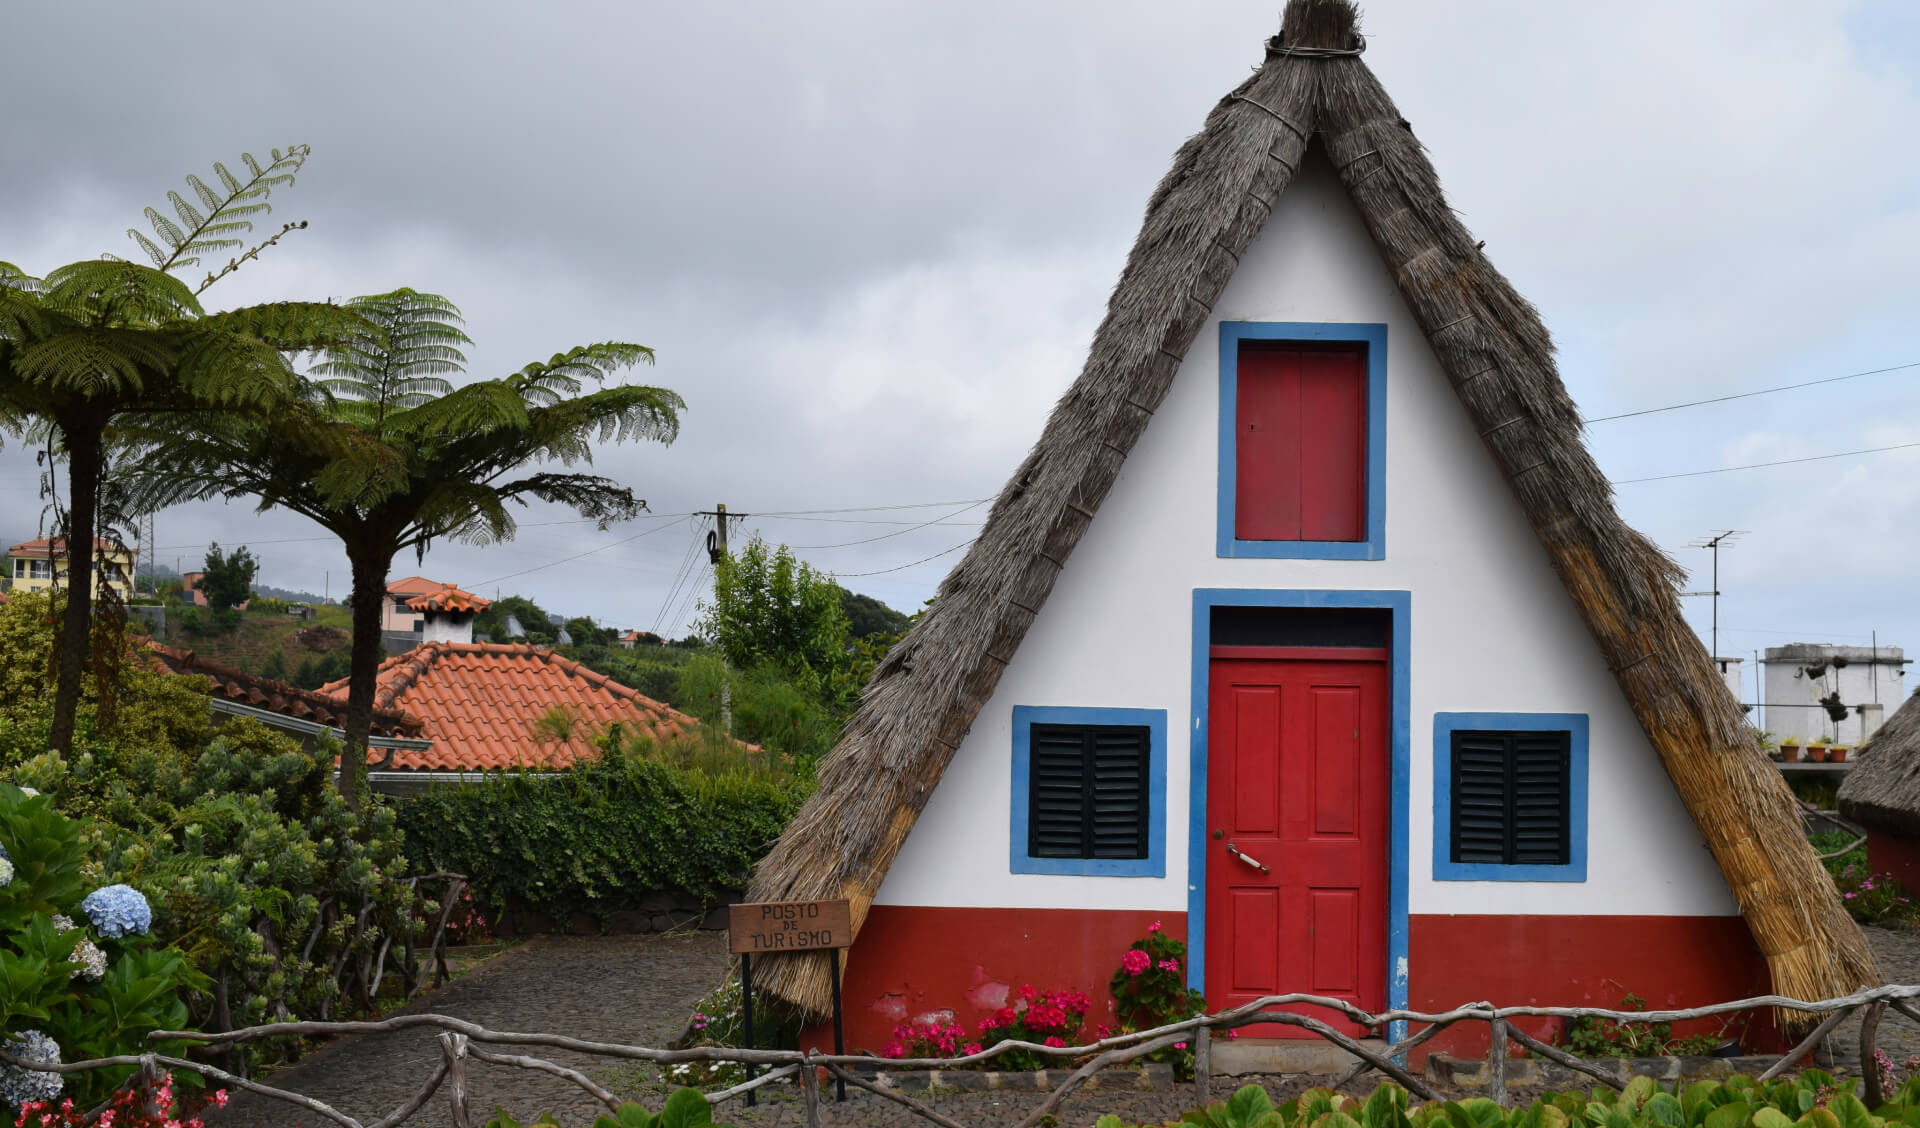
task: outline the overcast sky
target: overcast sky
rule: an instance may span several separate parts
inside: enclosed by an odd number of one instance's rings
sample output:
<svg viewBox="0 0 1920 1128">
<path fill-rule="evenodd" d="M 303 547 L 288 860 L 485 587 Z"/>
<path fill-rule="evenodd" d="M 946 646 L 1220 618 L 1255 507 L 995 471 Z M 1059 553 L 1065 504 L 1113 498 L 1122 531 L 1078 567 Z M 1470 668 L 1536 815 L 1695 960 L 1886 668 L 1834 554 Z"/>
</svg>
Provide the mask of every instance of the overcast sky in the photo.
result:
<svg viewBox="0 0 1920 1128">
<path fill-rule="evenodd" d="M 660 362 L 635 377 L 681 391 L 689 406 L 674 446 L 605 449 L 596 466 L 636 487 L 661 517 L 604 533 L 536 507 L 514 544 L 482 550 L 448 544 L 394 566 L 624 627 L 685 630 L 693 583 L 673 584 L 701 532 L 682 516 L 723 501 L 768 536 L 902 610 L 926 599 L 958 553 L 871 576 L 964 543 L 996 491 L 1077 371 L 1153 184 L 1211 105 L 1259 62 L 1280 3 L 696 4 L 212 3 L 18 4 L 8 11 L 0 256 L 34 273 L 101 252 L 136 253 L 122 232 L 190 173 L 298 141 L 314 147 L 297 187 L 276 195 L 273 219 L 313 224 L 205 295 L 215 308 L 280 297 L 352 297 L 406 285 L 449 295 L 467 313 L 472 373 L 497 376 L 576 343 L 617 338 L 654 346 Z M 1555 332 L 1569 389 L 1590 417 L 1919 362 L 1920 9 L 1906 0 L 1620 0 L 1604 5 L 1508 0 L 1369 0 L 1367 59 L 1431 149 L 1453 205 Z M 1920 449 L 1652 482 L 1625 480 L 1920 442 L 1920 367 L 1803 390 L 1593 425 L 1589 438 L 1628 518 L 1706 580 L 1707 554 L 1687 544 L 1720 528 L 1752 530 L 1722 556 L 1721 651 L 1731 655 L 1798 640 L 1920 645 L 1911 581 L 1920 537 Z M 210 539 L 253 546 L 268 584 L 342 593 L 345 560 L 314 525 L 238 503 L 170 509 L 157 517 L 158 557 L 193 568 Z M 5 537 L 34 536 L 40 511 L 31 454 L 12 443 L 0 456 Z M 1704 633 L 1709 601 L 1688 600 Z"/>
</svg>

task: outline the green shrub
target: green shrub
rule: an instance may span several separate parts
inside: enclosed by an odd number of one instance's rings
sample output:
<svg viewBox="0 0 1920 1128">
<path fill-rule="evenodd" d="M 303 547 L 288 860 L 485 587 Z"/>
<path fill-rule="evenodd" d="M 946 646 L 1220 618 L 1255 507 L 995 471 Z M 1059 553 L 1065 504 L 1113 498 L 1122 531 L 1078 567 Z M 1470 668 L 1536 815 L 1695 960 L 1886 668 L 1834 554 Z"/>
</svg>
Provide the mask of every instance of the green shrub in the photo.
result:
<svg viewBox="0 0 1920 1128">
<path fill-rule="evenodd" d="M 1872 871 L 1864 844 L 1822 861 L 1833 877 L 1845 908 L 1856 921 L 1867 924 L 1899 923 L 1920 920 L 1920 908 L 1916 908 L 1912 894 L 1889 873 Z M 1848 846 L 1857 836 L 1844 831 L 1830 831 L 1808 836 L 1817 853 L 1829 854 Z"/>
<path fill-rule="evenodd" d="M 123 921 L 102 916 L 103 927 L 88 924 L 87 895 L 98 884 L 87 880 L 83 824 L 60 813 L 50 796 L 31 796 L 19 788 L 0 783 L 0 847 L 4 847 L 0 886 L 0 1023 L 14 1052 L 30 1047 L 29 1030 L 51 1039 L 64 1061 L 146 1052 L 181 1053 L 184 1043 L 148 1044 L 148 1032 L 181 1028 L 188 1017 L 185 993 L 204 990 L 209 983 L 173 949 L 158 944 L 139 924 L 122 931 Z M 133 1072 L 130 1066 L 65 1075 L 63 1092 L 84 1106 L 99 1100 Z M 25 1097 L 50 1095 L 10 1090 L 23 1078 L 9 1070 L 0 1083 L 0 1101 L 17 1106 Z M 122 890 L 116 896 L 136 899 L 138 895 Z"/>
<path fill-rule="evenodd" d="M 208 980 L 224 986 L 228 1019 L 234 1027 L 288 1017 L 322 1017 L 341 999 L 335 967 L 353 971 L 392 938 L 396 948 L 438 907 L 418 897 L 406 884 L 407 865 L 391 811 L 377 806 L 359 817 L 348 811 L 329 781 L 335 749 L 328 741 L 311 750 L 251 720 L 229 722 L 198 756 L 123 755 L 99 746 L 81 751 L 69 762 L 46 752 L 18 767 L 15 778 L 51 794 L 64 809 L 89 816 L 90 868 L 140 889 L 153 906 L 155 934 L 171 942 Z M 195 1023 L 221 1025 L 211 999 L 193 1001 Z M 367 929 L 352 928 L 364 913 Z"/>
<path fill-rule="evenodd" d="M 633 755 L 611 754 L 556 774 L 502 773 L 477 784 L 436 787 L 425 794 L 396 801 L 395 810 L 416 872 L 443 870 L 466 874 L 496 914 L 510 905 L 563 918 L 579 911 L 603 922 L 648 890 L 680 890 L 711 904 L 744 885 L 753 866 L 777 838 L 807 792 L 805 783 L 737 773 L 716 776 L 678 769 Z"/>
<path fill-rule="evenodd" d="M 1276 1106 L 1258 1084 L 1241 1087 L 1230 1099 L 1188 1111 L 1177 1124 L 1197 1128 L 1902 1128 L 1920 1122 L 1920 1080 L 1909 1080 L 1880 1108 L 1869 1110 L 1856 1095 L 1858 1080 L 1838 1080 L 1819 1070 L 1807 1070 L 1797 1076 L 1763 1083 L 1746 1076 L 1676 1084 L 1667 1090 L 1648 1077 L 1635 1077 L 1622 1092 L 1596 1087 L 1590 1094 L 1571 1091 L 1547 1092 L 1528 1105 L 1507 1109 L 1486 1098 L 1430 1102 L 1410 1107 L 1405 1090 L 1388 1082 L 1363 1100 L 1318 1087 Z M 1130 1128 L 1120 1117 L 1100 1116 L 1095 1128 Z"/>
</svg>

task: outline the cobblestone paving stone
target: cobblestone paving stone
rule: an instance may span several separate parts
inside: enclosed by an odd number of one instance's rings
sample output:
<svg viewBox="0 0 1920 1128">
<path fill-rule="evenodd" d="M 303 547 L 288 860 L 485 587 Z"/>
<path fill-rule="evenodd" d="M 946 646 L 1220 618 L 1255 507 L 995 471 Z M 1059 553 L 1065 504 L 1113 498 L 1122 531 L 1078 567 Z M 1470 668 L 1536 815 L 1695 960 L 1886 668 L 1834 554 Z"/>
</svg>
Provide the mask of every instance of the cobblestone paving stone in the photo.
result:
<svg viewBox="0 0 1920 1128">
<path fill-rule="evenodd" d="M 694 1002 L 723 978 L 728 963 L 722 933 L 602 938 L 545 938 L 501 956 L 410 1008 L 451 1014 L 499 1030 L 561 1033 L 593 1039 L 661 1047 L 678 1034 Z M 438 1060 L 437 1041 L 427 1032 L 415 1031 L 335 1042 L 273 1078 L 273 1083 L 326 1101 L 363 1120 L 376 1119 L 418 1090 Z M 583 1128 L 602 1110 L 579 1089 L 563 1079 L 473 1061 L 469 1074 L 477 1125 L 500 1103 L 524 1121 L 551 1110 L 567 1128 Z M 1112 1112 L 1131 1124 L 1174 1120 L 1198 1101 L 1192 1084 L 1150 1091 L 1108 1089 L 1083 1091 L 1066 1101 L 1057 1116 L 1062 1128 L 1091 1125 L 1100 1114 Z M 970 1128 L 995 1128 L 1016 1123 L 1045 1098 L 1041 1093 L 951 1090 L 907 1094 Z M 831 1128 L 907 1128 L 931 1123 L 884 1098 L 850 1089 L 846 1104 L 824 1103 L 823 1122 Z M 786 1085 L 753 1109 L 736 1100 L 716 1110 L 716 1121 L 745 1128 L 802 1128 L 806 1122 L 796 1088 Z M 1920 983 L 1920 931 L 1867 928 L 1867 933 L 1887 982 Z M 246 1094 L 213 1123 L 219 1128 L 316 1128 L 318 1117 Z M 664 1090 L 646 1084 L 640 1074 L 602 1058 L 529 1049 L 531 1054 L 586 1072 L 623 1095 L 637 1092 L 655 1109 Z M 1920 1026 L 1889 1010 L 1880 1027 L 1880 1045 L 1897 1063 L 1920 1052 Z M 1243 1083 L 1260 1082 L 1278 1102 L 1326 1078 L 1260 1076 L 1216 1079 L 1213 1096 L 1222 1099 Z M 1857 1064 L 1858 1020 L 1839 1029 L 1816 1064 L 1852 1073 Z M 444 1091 L 406 1122 L 407 1128 L 449 1124 Z M 1377 1083 L 1367 1077 L 1348 1090 L 1362 1096 Z M 1516 1090 L 1517 1101 L 1533 1095 Z"/>
</svg>

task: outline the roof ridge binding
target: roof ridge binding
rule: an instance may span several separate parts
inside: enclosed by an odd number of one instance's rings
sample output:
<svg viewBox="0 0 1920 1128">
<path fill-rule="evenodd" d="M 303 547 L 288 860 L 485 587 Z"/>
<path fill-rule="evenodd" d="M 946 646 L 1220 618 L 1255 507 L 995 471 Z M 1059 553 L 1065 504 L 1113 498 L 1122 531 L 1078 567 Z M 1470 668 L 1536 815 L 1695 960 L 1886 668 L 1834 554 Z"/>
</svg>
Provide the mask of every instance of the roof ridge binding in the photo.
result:
<svg viewBox="0 0 1920 1128">
<path fill-rule="evenodd" d="M 1237 265 L 1305 157 L 1309 137 L 1318 135 L 1404 300 L 1513 491 L 1713 855 L 1769 967 L 1775 992 L 1801 998 L 1836 997 L 1879 978 L 1872 956 L 1800 830 L 1796 804 L 1782 779 L 1758 753 L 1746 719 L 1679 611 L 1676 564 L 1618 518 L 1608 482 L 1585 447 L 1578 414 L 1554 367 L 1552 341 L 1537 312 L 1494 267 L 1448 206 L 1431 163 L 1376 77 L 1355 52 L 1275 53 L 1211 110 L 1201 131 L 1181 146 L 1157 188 L 1080 376 L 1056 404 L 1038 441 L 1001 490 L 978 537 L 941 584 L 931 608 L 879 664 L 835 748 L 820 765 L 819 786 L 754 875 L 751 901 L 849 898 L 857 931 L 899 849 L 1171 383 Z M 828 1010 L 828 962 L 811 954 L 773 961 L 766 988 L 814 1015 Z M 1350 0 L 1290 0 L 1282 42 L 1316 46 L 1354 18 Z"/>
</svg>

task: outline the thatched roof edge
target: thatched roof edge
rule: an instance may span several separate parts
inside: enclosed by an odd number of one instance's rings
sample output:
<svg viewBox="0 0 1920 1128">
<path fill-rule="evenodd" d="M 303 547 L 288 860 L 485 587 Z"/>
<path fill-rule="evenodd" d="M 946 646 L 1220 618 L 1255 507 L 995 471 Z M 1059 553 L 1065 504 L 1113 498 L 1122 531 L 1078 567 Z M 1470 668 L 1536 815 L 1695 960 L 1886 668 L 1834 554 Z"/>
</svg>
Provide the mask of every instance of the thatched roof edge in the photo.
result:
<svg viewBox="0 0 1920 1128">
<path fill-rule="evenodd" d="M 1260 69 L 1216 106 L 1159 185 L 1080 376 L 1058 402 L 1039 440 L 1001 492 L 978 539 L 942 583 L 932 608 L 880 664 L 833 752 L 822 762 L 819 788 L 759 868 L 748 894 L 754 900 L 847 897 L 857 931 L 897 852 L 1159 403 L 1238 262 L 1299 166 L 1310 136 L 1322 144 L 1481 437 L 1514 491 L 1718 863 L 1769 966 L 1776 991 L 1808 999 L 1836 996 L 1878 979 L 1871 954 L 1800 831 L 1796 805 L 1783 781 L 1760 754 L 1742 712 L 1681 614 L 1675 590 L 1681 569 L 1617 516 L 1608 482 L 1584 446 L 1579 415 L 1557 374 L 1550 337 L 1536 310 L 1499 274 L 1446 204 L 1434 168 L 1370 70 L 1356 55 L 1294 54 L 1292 49 L 1345 50 L 1357 40 L 1351 0 L 1289 0 L 1283 31 Z M 824 1013 L 829 995 L 826 956 L 783 957 L 763 974 L 766 989 L 814 1014 Z"/>
<path fill-rule="evenodd" d="M 1908 698 L 1887 722 L 1855 752 L 1857 764 L 1849 771 L 1838 792 L 1838 807 L 1841 815 L 1872 829 L 1920 840 L 1920 692 Z"/>
</svg>

